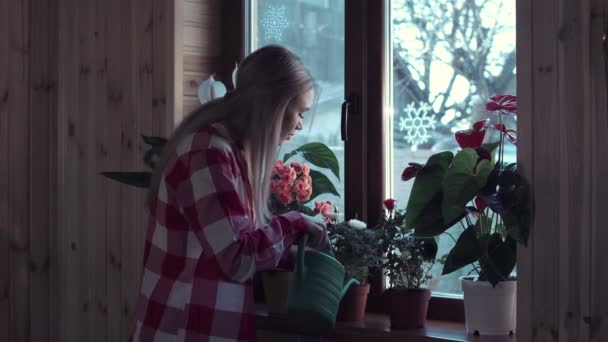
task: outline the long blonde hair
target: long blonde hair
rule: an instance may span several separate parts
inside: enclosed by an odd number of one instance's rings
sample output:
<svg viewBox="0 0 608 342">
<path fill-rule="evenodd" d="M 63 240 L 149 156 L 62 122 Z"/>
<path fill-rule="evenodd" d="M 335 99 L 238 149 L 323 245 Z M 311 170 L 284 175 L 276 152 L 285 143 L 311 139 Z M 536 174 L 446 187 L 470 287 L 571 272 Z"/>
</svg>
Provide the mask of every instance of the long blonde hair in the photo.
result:
<svg viewBox="0 0 608 342">
<path fill-rule="evenodd" d="M 309 90 L 317 87 L 309 71 L 295 54 L 282 46 L 270 45 L 261 48 L 250 54 L 239 64 L 236 79 L 237 88 L 225 97 L 208 102 L 192 112 L 180 123 L 165 146 L 153 173 L 148 193 L 147 202 L 149 207 L 153 207 L 157 197 L 161 178 L 178 145 L 184 138 L 202 127 L 215 122 L 224 122 L 232 137 L 243 143 L 248 176 L 251 183 L 254 209 L 258 225 L 265 224 L 270 220 L 271 216 L 268 203 L 270 194 L 270 171 L 273 165 L 278 151 L 286 109 L 292 100 Z"/>
</svg>

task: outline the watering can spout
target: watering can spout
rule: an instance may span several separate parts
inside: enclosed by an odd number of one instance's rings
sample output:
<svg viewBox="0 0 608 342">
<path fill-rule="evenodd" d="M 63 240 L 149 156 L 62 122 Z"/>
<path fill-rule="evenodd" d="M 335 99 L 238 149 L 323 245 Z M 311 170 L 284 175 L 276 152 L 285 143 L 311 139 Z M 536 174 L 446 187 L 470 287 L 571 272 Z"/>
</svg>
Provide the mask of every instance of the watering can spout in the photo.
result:
<svg viewBox="0 0 608 342">
<path fill-rule="evenodd" d="M 340 299 L 341 299 L 345 296 L 349 289 L 352 285 L 360 285 L 359 281 L 353 278 L 352 278 L 347 281 L 342 290 L 340 295 Z"/>
</svg>

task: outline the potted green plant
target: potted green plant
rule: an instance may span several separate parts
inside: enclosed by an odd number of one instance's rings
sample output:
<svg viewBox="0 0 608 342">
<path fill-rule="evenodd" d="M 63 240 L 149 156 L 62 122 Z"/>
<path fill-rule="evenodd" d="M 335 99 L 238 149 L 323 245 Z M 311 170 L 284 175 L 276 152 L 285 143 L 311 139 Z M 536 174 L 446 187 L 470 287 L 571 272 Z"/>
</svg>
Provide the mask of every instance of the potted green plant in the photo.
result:
<svg viewBox="0 0 608 342">
<path fill-rule="evenodd" d="M 455 153 L 447 151 L 435 154 L 423 165 L 411 163 L 401 176 L 404 181 L 415 178 L 406 209 L 405 228 L 413 231 L 416 237 L 436 237 L 455 225 L 462 226 L 462 231 L 446 258 L 442 274 L 448 274 L 471 264 L 476 275 L 462 278 L 467 332 L 490 335 L 515 333 L 515 300 L 516 279 L 512 274 L 516 261 L 516 248 L 518 243 L 525 245 L 528 237 L 531 212 L 529 201 L 529 190 L 526 181 L 521 177 L 517 163 L 504 163 L 505 141 L 515 145 L 517 141 L 516 131 L 507 128 L 505 122 L 507 117 L 515 117 L 517 109 L 516 96 L 499 95 L 491 98 L 486 105 L 486 110 L 496 115 L 497 121 L 492 125 L 489 118 L 476 122 L 470 130 L 456 132 L 455 138 L 462 149 Z M 499 133 L 498 142 L 483 144 L 486 132 L 491 127 Z"/>
<path fill-rule="evenodd" d="M 285 154 L 282 160 L 277 160 L 273 169 L 271 177 L 271 211 L 276 215 L 291 211 L 298 211 L 310 216 L 328 214 L 331 210 L 332 205 L 328 202 L 313 202 L 318 196 L 327 193 L 340 196 L 330 179 L 321 171 L 327 170 L 339 178 L 339 165 L 335 154 L 324 144 L 315 142 L 305 144 L 290 152 Z M 284 314 L 286 311 L 290 284 L 293 278 L 293 272 L 289 270 L 275 270 L 261 273 L 262 281 L 267 307 L 270 314 Z M 308 163 L 312 164 L 317 169 L 312 169 Z"/>
<path fill-rule="evenodd" d="M 412 235 L 412 232 L 404 227 L 405 212 L 395 208 L 395 200 L 388 198 L 385 202 L 386 211 L 382 216 L 376 228 L 382 235 L 381 241 L 386 257 L 383 267 L 385 273 L 389 281 L 389 289 L 384 293 L 385 305 L 390 315 L 392 329 L 412 329 L 424 327 L 431 293 L 429 286 L 431 278 L 430 271 L 435 262 L 437 251 L 437 245 L 434 238 L 418 238 Z"/>
<path fill-rule="evenodd" d="M 366 223 L 356 219 L 352 219 L 347 221 L 336 223 L 332 223 L 328 225 L 329 236 L 334 254 L 339 261 L 343 264 L 348 278 L 353 278 L 359 281 L 359 285 L 352 285 L 342 300 L 340 306 L 337 317 L 338 321 L 360 321 L 364 318 L 370 286 L 367 280 L 370 267 L 380 266 L 383 260 L 380 236 L 380 231 L 369 229 Z"/>
</svg>

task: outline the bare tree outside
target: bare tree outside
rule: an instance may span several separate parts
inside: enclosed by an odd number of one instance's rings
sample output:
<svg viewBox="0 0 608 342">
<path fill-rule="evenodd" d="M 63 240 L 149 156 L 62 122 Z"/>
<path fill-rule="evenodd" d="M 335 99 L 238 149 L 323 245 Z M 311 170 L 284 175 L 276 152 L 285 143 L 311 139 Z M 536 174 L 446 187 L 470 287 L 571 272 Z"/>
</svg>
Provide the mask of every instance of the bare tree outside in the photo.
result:
<svg viewBox="0 0 608 342">
<path fill-rule="evenodd" d="M 515 0 L 457 0 L 445 1 L 423 0 L 393 0 L 391 8 L 392 33 L 393 101 L 393 173 L 394 195 L 401 207 L 406 205 L 413 181 L 403 183 L 399 176 L 408 162 L 424 163 L 430 155 L 443 150 L 457 150 L 458 146 L 453 135 L 457 130 L 467 129 L 485 114 L 482 110 L 484 102 L 491 96 L 497 94 L 515 94 L 516 81 L 515 76 L 516 61 L 515 40 Z M 442 278 L 434 291 L 455 294 L 461 293 L 458 278 L 470 271 L 465 269 Z M 462 230 L 458 225 L 439 238 L 440 250 L 438 254 L 447 253 Z M 436 265 L 435 273 L 440 275 L 441 267 Z M 514 149 L 509 157 L 515 159 Z"/>
</svg>

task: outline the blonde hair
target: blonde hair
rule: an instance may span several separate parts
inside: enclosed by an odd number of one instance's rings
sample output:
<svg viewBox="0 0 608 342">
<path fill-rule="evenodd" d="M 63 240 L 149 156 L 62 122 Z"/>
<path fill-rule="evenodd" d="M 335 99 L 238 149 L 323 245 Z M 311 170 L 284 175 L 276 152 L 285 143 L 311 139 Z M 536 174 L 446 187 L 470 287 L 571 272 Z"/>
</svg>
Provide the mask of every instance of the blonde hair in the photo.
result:
<svg viewBox="0 0 608 342">
<path fill-rule="evenodd" d="M 284 123 L 286 110 L 291 101 L 309 90 L 318 88 L 309 71 L 295 54 L 282 46 L 270 45 L 261 48 L 250 54 L 239 64 L 236 79 L 237 88 L 225 97 L 208 102 L 192 112 L 180 123 L 165 146 L 160 159 L 153 173 L 148 193 L 147 204 L 152 208 L 157 198 L 161 178 L 179 143 L 187 136 L 204 126 L 217 122 L 224 122 L 232 137 L 236 138 L 244 147 L 244 154 L 247 165 L 247 172 L 252 188 L 253 203 L 257 225 L 267 224 L 271 217 L 269 206 L 270 186 L 270 171 L 273 167 L 281 139 L 281 133 Z"/>
</svg>

